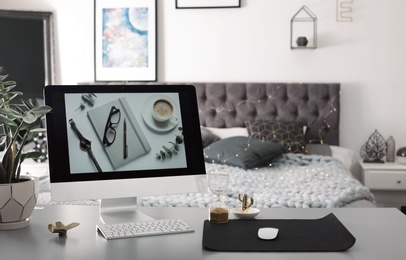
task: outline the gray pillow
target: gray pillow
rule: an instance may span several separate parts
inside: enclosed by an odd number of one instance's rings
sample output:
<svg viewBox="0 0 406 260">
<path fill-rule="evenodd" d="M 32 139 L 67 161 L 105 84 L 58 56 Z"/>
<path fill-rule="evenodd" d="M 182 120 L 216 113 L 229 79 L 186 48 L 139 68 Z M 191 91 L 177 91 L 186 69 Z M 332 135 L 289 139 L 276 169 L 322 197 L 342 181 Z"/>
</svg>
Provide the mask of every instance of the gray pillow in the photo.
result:
<svg viewBox="0 0 406 260">
<path fill-rule="evenodd" d="M 209 130 L 207 128 L 201 127 L 201 132 L 203 148 L 221 139 L 221 138 L 214 134 Z"/>
<path fill-rule="evenodd" d="M 204 150 L 205 162 L 230 165 L 240 167 L 244 169 L 249 169 L 257 167 L 263 167 L 270 166 L 271 161 L 276 157 L 287 151 L 281 144 L 264 141 L 257 138 L 239 136 L 222 139 L 208 146 Z"/>
<path fill-rule="evenodd" d="M 304 137 L 303 128 L 305 124 L 298 122 L 259 120 L 253 121 L 246 121 L 245 124 L 249 133 L 249 135 L 260 139 L 272 142 L 281 144 L 291 153 L 305 153 L 305 142 Z"/>
<path fill-rule="evenodd" d="M 306 153 L 312 155 L 319 155 L 328 156 L 332 156 L 332 152 L 330 146 L 326 144 L 307 144 L 306 147 Z"/>
</svg>

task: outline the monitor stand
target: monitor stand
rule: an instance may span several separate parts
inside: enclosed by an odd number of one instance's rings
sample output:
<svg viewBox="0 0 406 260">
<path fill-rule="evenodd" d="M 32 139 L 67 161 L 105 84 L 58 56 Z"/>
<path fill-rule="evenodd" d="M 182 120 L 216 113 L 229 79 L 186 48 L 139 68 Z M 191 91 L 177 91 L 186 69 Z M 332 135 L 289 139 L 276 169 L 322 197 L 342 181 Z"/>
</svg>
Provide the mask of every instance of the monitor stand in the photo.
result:
<svg viewBox="0 0 406 260">
<path fill-rule="evenodd" d="M 137 197 L 131 197 L 129 198 L 124 198 L 102 199 L 101 201 L 99 211 L 100 219 L 103 224 L 110 224 L 131 223 L 141 221 L 152 220 L 154 219 L 145 214 L 139 211 L 137 205 Z"/>
</svg>

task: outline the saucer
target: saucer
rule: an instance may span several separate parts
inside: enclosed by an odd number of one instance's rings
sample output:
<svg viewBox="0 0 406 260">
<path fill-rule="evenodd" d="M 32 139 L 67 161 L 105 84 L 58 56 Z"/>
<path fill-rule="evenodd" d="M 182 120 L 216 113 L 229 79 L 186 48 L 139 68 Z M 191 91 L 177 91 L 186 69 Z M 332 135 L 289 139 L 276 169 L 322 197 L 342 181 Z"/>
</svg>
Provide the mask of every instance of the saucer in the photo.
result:
<svg viewBox="0 0 406 260">
<path fill-rule="evenodd" d="M 148 98 L 144 103 L 144 105 L 142 111 L 142 116 L 145 123 L 149 128 L 152 131 L 160 134 L 161 133 L 165 133 L 170 131 L 178 125 L 179 121 L 179 118 L 177 106 L 175 102 L 168 97 L 164 95 L 158 94 L 159 95 L 154 95 Z M 174 117 L 178 118 L 178 120 L 169 120 L 166 122 L 159 122 L 154 119 L 151 112 L 153 104 L 154 101 L 161 98 L 164 98 L 169 100 L 172 104 L 174 109 Z"/>
<path fill-rule="evenodd" d="M 253 218 L 259 214 L 260 210 L 256 208 L 250 208 L 245 212 L 242 211 L 241 208 L 234 208 L 230 210 L 237 218 L 244 219 L 249 219 Z"/>
</svg>

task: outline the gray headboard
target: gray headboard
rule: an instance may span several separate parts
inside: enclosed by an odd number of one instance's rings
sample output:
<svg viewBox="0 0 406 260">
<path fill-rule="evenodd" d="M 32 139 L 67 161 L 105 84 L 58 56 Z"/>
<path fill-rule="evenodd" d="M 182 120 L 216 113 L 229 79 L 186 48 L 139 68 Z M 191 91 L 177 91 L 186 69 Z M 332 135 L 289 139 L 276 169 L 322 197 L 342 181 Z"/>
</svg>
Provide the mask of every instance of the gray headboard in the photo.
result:
<svg viewBox="0 0 406 260">
<path fill-rule="evenodd" d="M 339 145 L 340 91 L 340 83 L 192 83 L 171 83 L 153 82 L 143 83 L 131 82 L 125 84 L 190 84 L 195 86 L 197 93 L 200 121 L 201 125 L 205 126 L 225 128 L 230 127 L 244 127 L 244 121 L 259 119 L 293 121 L 306 123 L 307 129 L 305 138 L 307 142 L 312 142 L 316 143 L 320 142 L 332 145 Z M 98 82 L 92 84 L 120 84 L 116 82 Z"/>
<path fill-rule="evenodd" d="M 307 124 L 306 139 L 307 142 L 321 142 L 333 145 L 339 145 L 339 132 L 340 84 L 304 83 L 299 84 L 291 83 L 191 83 L 196 87 L 201 125 L 205 126 L 226 128 L 227 127 L 239 127 L 244 126 L 244 121 L 257 119 L 290 121 L 303 122 Z"/>
</svg>

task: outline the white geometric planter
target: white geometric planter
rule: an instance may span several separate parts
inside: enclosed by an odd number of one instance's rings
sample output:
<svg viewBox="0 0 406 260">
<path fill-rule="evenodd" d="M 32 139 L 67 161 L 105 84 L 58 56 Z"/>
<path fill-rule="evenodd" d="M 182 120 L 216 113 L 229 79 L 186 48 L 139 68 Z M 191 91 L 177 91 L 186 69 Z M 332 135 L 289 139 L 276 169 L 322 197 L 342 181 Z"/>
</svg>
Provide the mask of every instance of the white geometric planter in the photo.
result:
<svg viewBox="0 0 406 260">
<path fill-rule="evenodd" d="M 31 215 L 37 203 L 38 196 L 39 192 L 39 179 L 34 177 L 23 177 L 20 179 L 25 179 L 27 180 L 18 183 L 4 184 L 0 184 L 0 230 L 6 230 L 17 229 L 25 227 L 29 225 L 30 221 Z"/>
</svg>

